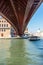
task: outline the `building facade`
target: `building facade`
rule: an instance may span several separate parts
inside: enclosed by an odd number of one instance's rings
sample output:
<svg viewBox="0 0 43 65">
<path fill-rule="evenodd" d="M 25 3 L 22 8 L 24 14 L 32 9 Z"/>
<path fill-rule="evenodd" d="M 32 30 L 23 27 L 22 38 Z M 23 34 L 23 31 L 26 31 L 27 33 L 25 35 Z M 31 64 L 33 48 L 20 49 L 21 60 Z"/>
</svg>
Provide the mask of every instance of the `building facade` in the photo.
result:
<svg viewBox="0 0 43 65">
<path fill-rule="evenodd" d="M 0 38 L 7 38 L 11 37 L 10 32 L 11 25 L 7 22 L 8 21 L 3 18 L 0 18 Z"/>
</svg>

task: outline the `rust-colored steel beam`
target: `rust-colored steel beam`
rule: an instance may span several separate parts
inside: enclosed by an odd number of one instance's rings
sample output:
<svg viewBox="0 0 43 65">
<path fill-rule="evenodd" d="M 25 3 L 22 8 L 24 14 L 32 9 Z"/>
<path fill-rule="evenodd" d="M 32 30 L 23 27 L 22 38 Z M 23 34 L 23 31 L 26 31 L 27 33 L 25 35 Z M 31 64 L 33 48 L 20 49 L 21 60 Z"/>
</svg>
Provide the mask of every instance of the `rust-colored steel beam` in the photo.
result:
<svg viewBox="0 0 43 65">
<path fill-rule="evenodd" d="M 17 32 L 20 36 L 24 34 L 24 31 L 28 23 L 35 12 L 43 1 L 43 0 L 0 0 L 0 13 L 4 18 L 8 20 L 8 23 L 9 21 L 11 25 L 15 28 Z"/>
<path fill-rule="evenodd" d="M 34 2 L 29 12 L 24 25 L 23 30 L 24 31 L 30 20 L 38 8 L 41 4 L 42 2 L 42 0 L 34 0 Z"/>
</svg>

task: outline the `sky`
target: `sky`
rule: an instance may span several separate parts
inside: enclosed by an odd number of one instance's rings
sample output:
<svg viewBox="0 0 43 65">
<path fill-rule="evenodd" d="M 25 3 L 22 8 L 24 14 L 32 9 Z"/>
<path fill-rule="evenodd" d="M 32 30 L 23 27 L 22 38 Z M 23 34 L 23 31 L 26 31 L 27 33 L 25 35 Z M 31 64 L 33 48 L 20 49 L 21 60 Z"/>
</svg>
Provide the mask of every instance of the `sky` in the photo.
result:
<svg viewBox="0 0 43 65">
<path fill-rule="evenodd" d="M 1 19 L 3 17 L 1 16 L 0 16 Z"/>
<path fill-rule="evenodd" d="M 43 30 L 43 3 L 42 3 L 33 16 L 27 26 L 29 31 L 32 32 L 36 32 L 39 28 L 42 32 Z"/>
</svg>

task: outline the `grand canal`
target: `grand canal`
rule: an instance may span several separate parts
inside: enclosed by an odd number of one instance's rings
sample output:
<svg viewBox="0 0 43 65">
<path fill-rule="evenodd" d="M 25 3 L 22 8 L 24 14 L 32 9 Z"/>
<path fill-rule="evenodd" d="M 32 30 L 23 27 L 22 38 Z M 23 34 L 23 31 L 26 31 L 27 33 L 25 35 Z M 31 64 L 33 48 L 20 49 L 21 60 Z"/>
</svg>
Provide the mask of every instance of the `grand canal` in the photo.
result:
<svg viewBox="0 0 43 65">
<path fill-rule="evenodd" d="M 43 40 L 34 41 L 30 41 L 27 39 L 0 39 L 0 65 L 43 65 Z"/>
</svg>

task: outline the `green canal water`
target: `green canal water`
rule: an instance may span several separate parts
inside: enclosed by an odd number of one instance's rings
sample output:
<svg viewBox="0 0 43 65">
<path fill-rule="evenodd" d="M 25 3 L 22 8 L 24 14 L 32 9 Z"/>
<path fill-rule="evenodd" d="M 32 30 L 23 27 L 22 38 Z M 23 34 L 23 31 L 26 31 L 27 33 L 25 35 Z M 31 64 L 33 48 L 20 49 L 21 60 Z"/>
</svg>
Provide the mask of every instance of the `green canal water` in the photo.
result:
<svg viewBox="0 0 43 65">
<path fill-rule="evenodd" d="M 27 39 L 0 39 L 0 65 L 43 65 L 43 40 L 37 41 L 30 41 Z"/>
</svg>

